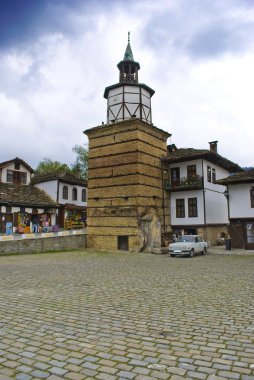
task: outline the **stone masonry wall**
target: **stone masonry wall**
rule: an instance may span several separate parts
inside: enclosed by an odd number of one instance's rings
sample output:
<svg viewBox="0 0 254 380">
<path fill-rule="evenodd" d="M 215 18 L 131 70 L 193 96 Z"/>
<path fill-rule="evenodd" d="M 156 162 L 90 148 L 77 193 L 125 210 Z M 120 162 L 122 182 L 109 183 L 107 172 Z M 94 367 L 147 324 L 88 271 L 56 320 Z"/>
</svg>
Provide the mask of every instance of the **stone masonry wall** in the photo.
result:
<svg viewBox="0 0 254 380">
<path fill-rule="evenodd" d="M 117 236 L 129 236 L 129 250 L 142 250 L 142 234 L 140 230 L 140 224 L 143 217 L 147 215 L 157 215 L 163 225 L 169 225 L 169 209 L 168 198 L 163 192 L 161 158 L 166 156 L 167 152 L 166 141 L 170 134 L 137 119 L 133 119 L 126 121 L 98 127 L 85 131 L 89 138 L 88 207 L 88 246 L 99 249 L 114 250 L 118 249 Z"/>
<path fill-rule="evenodd" d="M 79 234 L 77 235 L 73 235 L 54 237 L 48 237 L 19 240 L 5 241 L 0 242 L 0 255 L 5 254 L 15 253 L 22 254 L 33 253 L 37 253 L 49 251 L 56 251 L 78 249 L 86 249 L 86 234 Z"/>
<path fill-rule="evenodd" d="M 199 227 L 197 232 L 206 240 L 209 241 L 212 246 L 216 245 L 218 239 L 221 235 L 222 232 L 226 233 L 227 235 L 228 231 L 228 227 L 224 225 L 220 226 L 209 226 L 200 228 Z"/>
</svg>

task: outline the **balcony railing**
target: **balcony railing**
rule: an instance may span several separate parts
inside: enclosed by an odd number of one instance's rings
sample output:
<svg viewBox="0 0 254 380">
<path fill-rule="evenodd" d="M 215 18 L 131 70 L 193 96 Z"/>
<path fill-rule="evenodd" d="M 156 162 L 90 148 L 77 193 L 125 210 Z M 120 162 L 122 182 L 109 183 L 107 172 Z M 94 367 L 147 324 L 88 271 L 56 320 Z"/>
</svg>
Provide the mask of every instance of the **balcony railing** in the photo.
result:
<svg viewBox="0 0 254 380">
<path fill-rule="evenodd" d="M 194 176 L 188 178 L 186 177 L 177 179 L 170 182 L 165 183 L 165 190 L 171 191 L 186 190 L 193 190 L 202 189 L 203 187 L 203 177 L 199 176 Z"/>
</svg>

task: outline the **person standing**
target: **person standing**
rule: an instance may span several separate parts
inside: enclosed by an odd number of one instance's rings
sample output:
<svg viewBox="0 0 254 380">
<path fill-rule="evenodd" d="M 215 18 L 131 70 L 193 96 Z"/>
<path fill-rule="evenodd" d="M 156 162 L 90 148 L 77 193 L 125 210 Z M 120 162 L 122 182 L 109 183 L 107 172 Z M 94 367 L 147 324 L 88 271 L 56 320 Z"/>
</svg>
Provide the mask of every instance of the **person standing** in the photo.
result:
<svg viewBox="0 0 254 380">
<path fill-rule="evenodd" d="M 36 215 L 33 220 L 33 233 L 38 233 L 38 222 L 39 224 L 38 218 Z"/>
<path fill-rule="evenodd" d="M 31 232 L 30 229 L 30 220 L 28 217 L 25 221 L 25 233 L 30 233 Z"/>
</svg>

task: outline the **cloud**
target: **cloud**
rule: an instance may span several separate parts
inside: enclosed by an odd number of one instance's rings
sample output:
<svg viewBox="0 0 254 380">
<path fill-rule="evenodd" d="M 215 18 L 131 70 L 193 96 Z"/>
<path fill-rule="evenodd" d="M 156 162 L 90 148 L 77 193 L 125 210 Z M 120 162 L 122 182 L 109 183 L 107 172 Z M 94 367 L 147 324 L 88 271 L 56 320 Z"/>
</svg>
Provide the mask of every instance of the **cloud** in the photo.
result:
<svg viewBox="0 0 254 380">
<path fill-rule="evenodd" d="M 173 133 L 172 139 L 177 146 L 205 148 L 208 141 L 219 140 L 219 149 L 226 157 L 246 166 L 251 166 L 253 138 L 250 126 L 254 118 L 251 101 L 254 87 L 252 69 L 254 61 L 253 34 L 253 8 L 250 2 L 237 0 L 221 1 L 153 0 L 121 1 L 46 0 L 39 3 L 27 0 L 24 12 L 16 15 L 6 15 L 6 20 L 12 18 L 11 28 L 2 34 L 0 24 L 0 75 L 1 87 L 0 92 L 1 162 L 19 155 L 34 167 L 45 157 L 71 164 L 74 160 L 72 146 L 88 142 L 83 130 L 100 125 L 106 118 L 106 101 L 103 97 L 104 88 L 118 82 L 118 70 L 116 66 L 123 56 L 127 42 L 127 32 L 131 30 L 131 44 L 135 59 L 142 64 L 138 79 L 156 91 L 152 101 L 154 125 Z M 246 147 L 244 151 L 233 149 L 236 139 Z M 12 1 L 11 11 L 17 13 L 16 1 Z M 240 128 L 244 135 L 238 132 Z"/>
<path fill-rule="evenodd" d="M 177 1 L 173 7 L 170 1 L 161 8 L 159 3 L 154 9 L 152 14 L 144 29 L 144 37 L 153 49 L 160 50 L 160 54 L 171 56 L 176 52 L 185 55 L 194 60 L 211 58 L 220 56 L 227 53 L 240 54 L 248 49 L 253 42 L 254 26 L 254 4 L 250 2 L 246 1 L 241 2 L 237 1 L 213 1 L 203 0 L 202 2 L 195 0 L 190 2 L 186 1 Z"/>
</svg>

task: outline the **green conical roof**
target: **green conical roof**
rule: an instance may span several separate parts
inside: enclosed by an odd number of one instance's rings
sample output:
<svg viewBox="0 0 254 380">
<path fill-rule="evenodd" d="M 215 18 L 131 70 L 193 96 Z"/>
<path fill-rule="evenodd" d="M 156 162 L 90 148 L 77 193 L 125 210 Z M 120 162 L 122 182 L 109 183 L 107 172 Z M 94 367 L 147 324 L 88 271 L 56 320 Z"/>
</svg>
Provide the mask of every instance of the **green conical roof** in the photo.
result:
<svg viewBox="0 0 254 380">
<path fill-rule="evenodd" d="M 132 51 L 130 44 L 130 32 L 128 32 L 128 42 L 124 56 L 123 60 L 126 61 L 124 60 L 129 60 L 134 61 L 134 59 Z"/>
</svg>

